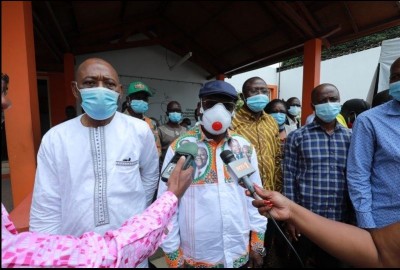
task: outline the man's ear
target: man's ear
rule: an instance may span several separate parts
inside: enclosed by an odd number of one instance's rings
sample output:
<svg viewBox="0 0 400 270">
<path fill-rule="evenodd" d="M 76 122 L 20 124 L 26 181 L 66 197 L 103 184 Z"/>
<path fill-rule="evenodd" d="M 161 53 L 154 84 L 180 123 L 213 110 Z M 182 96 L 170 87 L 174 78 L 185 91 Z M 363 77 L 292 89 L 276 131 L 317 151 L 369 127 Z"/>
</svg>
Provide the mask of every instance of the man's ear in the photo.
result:
<svg viewBox="0 0 400 270">
<path fill-rule="evenodd" d="M 120 83 L 119 86 L 117 88 L 119 95 L 118 99 L 119 98 L 122 102 L 123 87 L 122 83 L 121 85 Z"/>
<path fill-rule="evenodd" d="M 241 100 L 245 101 L 245 99 L 243 93 L 239 93 L 239 96 Z"/>
<path fill-rule="evenodd" d="M 80 97 L 78 86 L 76 81 L 72 81 L 71 84 L 71 89 L 74 96 L 74 97 L 78 99 Z"/>
</svg>

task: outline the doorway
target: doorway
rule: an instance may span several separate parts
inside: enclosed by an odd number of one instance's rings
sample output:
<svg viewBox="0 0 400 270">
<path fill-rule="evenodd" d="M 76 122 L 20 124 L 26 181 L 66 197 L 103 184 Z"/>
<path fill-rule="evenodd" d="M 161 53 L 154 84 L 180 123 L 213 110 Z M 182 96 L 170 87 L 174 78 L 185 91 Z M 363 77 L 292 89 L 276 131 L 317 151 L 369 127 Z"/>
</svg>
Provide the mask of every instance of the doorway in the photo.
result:
<svg viewBox="0 0 400 270">
<path fill-rule="evenodd" d="M 39 110 L 40 117 L 41 133 L 42 138 L 43 136 L 51 127 L 51 117 L 49 99 L 48 83 L 48 79 L 44 78 L 38 78 L 37 83 L 38 94 Z"/>
</svg>

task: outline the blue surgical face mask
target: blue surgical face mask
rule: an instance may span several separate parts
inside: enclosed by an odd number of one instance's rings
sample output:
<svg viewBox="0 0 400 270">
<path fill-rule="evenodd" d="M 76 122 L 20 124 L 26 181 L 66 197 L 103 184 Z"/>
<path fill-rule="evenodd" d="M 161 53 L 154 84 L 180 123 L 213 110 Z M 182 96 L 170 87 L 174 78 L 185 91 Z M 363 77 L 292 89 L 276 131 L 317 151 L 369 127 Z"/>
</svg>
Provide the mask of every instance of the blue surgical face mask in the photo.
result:
<svg viewBox="0 0 400 270">
<path fill-rule="evenodd" d="M 136 113 L 141 114 L 143 114 L 147 112 L 148 110 L 148 103 L 142 100 L 132 100 L 130 105 L 132 110 Z"/>
<path fill-rule="evenodd" d="M 340 112 L 341 110 L 341 106 L 339 102 L 326 102 L 328 103 L 319 104 L 315 105 L 315 112 L 317 117 L 323 121 L 323 122 L 328 123 L 332 122 Z"/>
<path fill-rule="evenodd" d="M 174 123 L 176 123 L 180 122 L 182 117 L 182 113 L 176 112 L 169 112 L 168 116 L 170 121 Z"/>
<path fill-rule="evenodd" d="M 285 122 L 286 118 L 286 114 L 284 113 L 279 112 L 277 113 L 271 113 L 270 115 L 274 118 L 278 125 L 278 126 L 282 126 Z"/>
<path fill-rule="evenodd" d="M 290 106 L 289 110 L 288 111 L 289 114 L 294 116 L 298 116 L 299 115 L 301 111 L 301 107 L 295 106 Z"/>
<path fill-rule="evenodd" d="M 86 88 L 78 90 L 81 92 L 82 101 L 81 105 L 84 110 L 92 119 L 99 120 L 104 120 L 110 118 L 116 111 L 118 106 L 117 104 L 119 95 L 120 94 L 112 90 L 102 87 L 97 87 L 93 88 Z"/>
<path fill-rule="evenodd" d="M 251 110 L 254 112 L 261 112 L 269 102 L 269 100 L 268 96 L 263 94 L 259 94 L 259 95 L 252 96 L 248 98 L 247 97 L 246 103 L 250 110 Z"/>
<path fill-rule="evenodd" d="M 391 83 L 389 86 L 389 93 L 395 100 L 400 101 L 400 81 L 396 81 L 398 82 Z"/>
</svg>

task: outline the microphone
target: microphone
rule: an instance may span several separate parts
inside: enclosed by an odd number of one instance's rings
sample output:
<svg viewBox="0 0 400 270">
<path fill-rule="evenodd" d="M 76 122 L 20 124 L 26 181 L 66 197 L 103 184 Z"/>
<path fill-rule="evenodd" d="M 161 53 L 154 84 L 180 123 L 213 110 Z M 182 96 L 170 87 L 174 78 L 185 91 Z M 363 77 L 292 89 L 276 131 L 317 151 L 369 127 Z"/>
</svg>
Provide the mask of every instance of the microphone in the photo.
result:
<svg viewBox="0 0 400 270">
<path fill-rule="evenodd" d="M 256 199 L 261 199 L 256 193 L 254 188 L 253 183 L 249 178 L 248 176 L 255 172 L 255 170 L 248 161 L 247 158 L 236 159 L 231 150 L 225 150 L 220 153 L 220 156 L 223 161 L 228 167 L 228 168 L 232 174 L 236 176 L 239 180 L 239 182 L 242 182 L 249 191 L 250 192 L 252 197 Z"/>
<path fill-rule="evenodd" d="M 161 180 L 165 182 L 168 182 L 168 180 L 178 161 L 181 156 L 185 156 L 186 158 L 185 162 L 183 166 L 183 169 L 187 169 L 191 164 L 194 168 L 194 163 L 193 165 L 194 160 L 197 155 L 198 151 L 198 146 L 197 144 L 192 142 L 188 142 L 188 143 L 183 144 L 179 147 L 176 149 L 175 154 L 163 171 L 161 175 Z"/>
</svg>

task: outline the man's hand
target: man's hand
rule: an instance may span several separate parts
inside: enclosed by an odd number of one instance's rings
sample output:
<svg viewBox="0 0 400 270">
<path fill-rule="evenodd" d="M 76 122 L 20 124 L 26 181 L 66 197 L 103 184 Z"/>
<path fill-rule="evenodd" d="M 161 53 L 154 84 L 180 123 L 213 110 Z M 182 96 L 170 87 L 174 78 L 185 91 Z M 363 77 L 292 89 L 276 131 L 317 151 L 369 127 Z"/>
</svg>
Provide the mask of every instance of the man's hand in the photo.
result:
<svg viewBox="0 0 400 270">
<path fill-rule="evenodd" d="M 263 257 L 258 253 L 252 250 L 250 250 L 249 257 L 248 268 L 262 268 L 263 266 Z"/>
<path fill-rule="evenodd" d="M 189 166 L 189 168 L 185 170 L 181 170 L 186 158 L 183 155 L 178 161 L 168 180 L 167 184 L 168 188 L 167 190 L 172 192 L 179 198 L 177 199 L 181 198 L 187 189 L 191 184 L 193 179 L 193 172 L 194 170 L 192 166 Z"/>
</svg>

